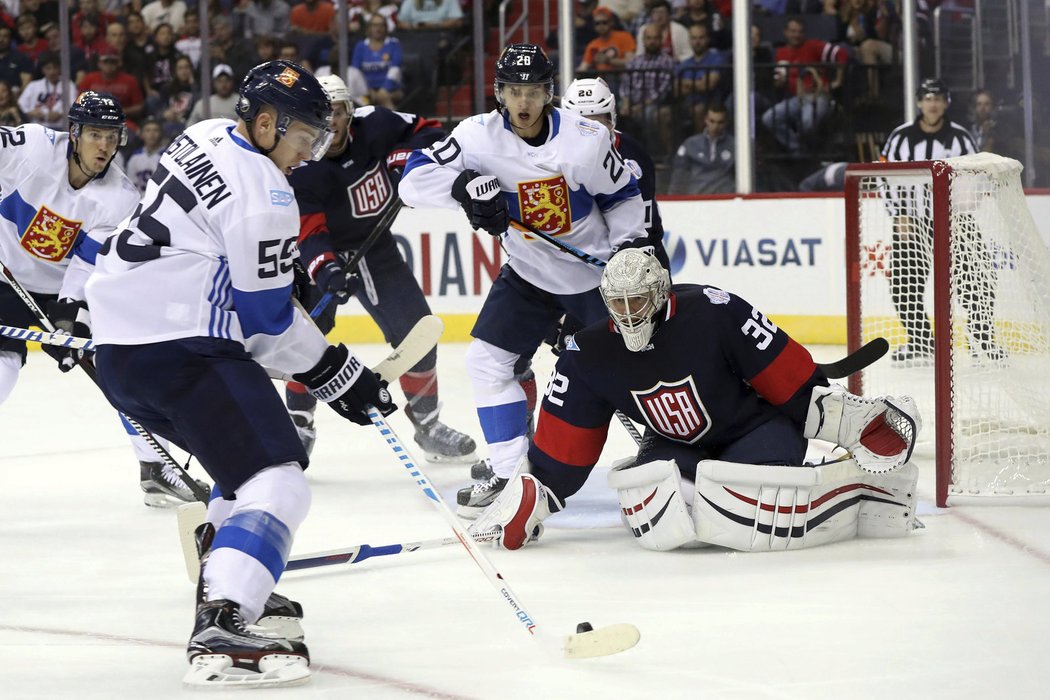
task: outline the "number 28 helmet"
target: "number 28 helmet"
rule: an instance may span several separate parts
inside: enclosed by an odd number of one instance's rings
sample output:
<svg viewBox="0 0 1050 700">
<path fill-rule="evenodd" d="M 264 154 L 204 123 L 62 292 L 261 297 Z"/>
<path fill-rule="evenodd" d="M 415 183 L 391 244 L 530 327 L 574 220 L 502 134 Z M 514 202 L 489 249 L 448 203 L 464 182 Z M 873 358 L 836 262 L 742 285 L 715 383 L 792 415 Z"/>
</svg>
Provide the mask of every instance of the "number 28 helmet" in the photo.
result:
<svg viewBox="0 0 1050 700">
<path fill-rule="evenodd" d="M 497 102 L 502 106 L 503 102 L 501 91 L 504 85 L 526 85 L 539 84 L 547 87 L 547 104 L 553 99 L 555 65 L 539 45 L 520 43 L 507 46 L 497 60 L 494 87 Z"/>
</svg>

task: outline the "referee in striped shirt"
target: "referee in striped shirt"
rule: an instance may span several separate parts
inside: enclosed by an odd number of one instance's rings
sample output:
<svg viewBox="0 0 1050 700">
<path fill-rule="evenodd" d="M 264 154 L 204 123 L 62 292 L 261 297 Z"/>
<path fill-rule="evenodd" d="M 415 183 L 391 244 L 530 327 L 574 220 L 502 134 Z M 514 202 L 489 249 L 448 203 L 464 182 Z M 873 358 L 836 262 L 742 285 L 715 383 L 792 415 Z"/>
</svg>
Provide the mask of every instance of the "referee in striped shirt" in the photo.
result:
<svg viewBox="0 0 1050 700">
<path fill-rule="evenodd" d="M 933 241 L 931 200 L 928 187 L 898 186 L 887 197 L 894 221 L 890 277 L 891 297 L 906 333 L 907 341 L 896 349 L 891 358 L 894 363 L 912 365 L 928 364 L 933 355 L 933 335 L 923 299 L 930 271 Z M 914 121 L 903 124 L 893 131 L 882 149 L 881 160 L 891 162 L 937 160 L 976 153 L 977 149 L 971 134 L 963 125 L 945 119 L 951 96 L 944 82 L 938 79 L 924 79 L 917 92 L 920 114 Z M 991 359 L 1002 359 L 1002 351 L 995 345 L 991 320 L 994 309 L 995 273 L 972 214 L 961 214 L 952 225 L 953 258 L 957 260 L 961 300 L 968 313 L 968 329 L 972 344 L 976 342 Z"/>
</svg>

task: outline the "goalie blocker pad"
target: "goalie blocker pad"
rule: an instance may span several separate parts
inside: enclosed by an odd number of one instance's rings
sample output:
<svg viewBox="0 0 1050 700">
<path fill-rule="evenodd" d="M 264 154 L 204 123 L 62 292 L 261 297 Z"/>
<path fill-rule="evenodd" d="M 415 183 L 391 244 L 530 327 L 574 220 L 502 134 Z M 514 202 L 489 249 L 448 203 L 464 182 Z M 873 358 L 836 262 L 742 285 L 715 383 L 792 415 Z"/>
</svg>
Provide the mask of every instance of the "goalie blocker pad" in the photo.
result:
<svg viewBox="0 0 1050 700">
<path fill-rule="evenodd" d="M 910 459 L 921 424 L 917 408 L 911 396 L 893 397 L 889 396 L 868 399 L 849 393 L 841 387 L 817 387 L 813 389 L 804 429 L 805 438 L 825 440 L 849 450 L 862 470 L 876 474 L 889 472 L 898 468 Z"/>
<path fill-rule="evenodd" d="M 696 541 L 695 531 L 682 491 L 683 485 L 679 469 L 673 460 L 660 460 L 637 465 L 632 461 L 613 466 L 608 477 L 609 486 L 616 489 L 621 508 L 621 514 L 629 530 L 644 548 L 656 551 L 671 550 Z"/>
<path fill-rule="evenodd" d="M 697 540 L 741 551 L 773 551 L 811 547 L 858 537 L 901 537 L 920 525 L 915 517 L 918 469 L 910 462 L 890 474 L 873 474 L 861 469 L 855 459 L 850 458 L 815 466 L 764 466 L 705 460 L 698 465 L 693 517 Z"/>
</svg>

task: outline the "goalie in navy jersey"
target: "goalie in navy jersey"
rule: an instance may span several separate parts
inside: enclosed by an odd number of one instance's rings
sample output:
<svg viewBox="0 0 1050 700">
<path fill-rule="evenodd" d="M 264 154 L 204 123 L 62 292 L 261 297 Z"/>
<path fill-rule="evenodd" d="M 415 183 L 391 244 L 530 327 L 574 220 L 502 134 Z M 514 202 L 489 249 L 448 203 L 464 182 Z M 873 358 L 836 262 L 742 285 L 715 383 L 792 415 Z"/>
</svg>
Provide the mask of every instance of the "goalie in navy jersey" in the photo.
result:
<svg viewBox="0 0 1050 700">
<path fill-rule="evenodd" d="M 703 285 L 670 285 L 668 273 L 650 252 L 629 248 L 616 254 L 604 270 L 600 290 L 611 317 L 568 338 L 541 406 L 535 437 L 511 481 L 471 528 L 477 533 L 500 529 L 499 545 L 514 550 L 542 535 L 544 518 L 563 509 L 589 476 L 604 447 L 611 418 L 617 410 L 647 427 L 638 454 L 613 466 L 608 481 L 617 491 L 624 521 L 642 547 L 661 551 L 708 542 L 744 551 L 808 547 L 858 536 L 883 537 L 904 535 L 917 525 L 914 516 L 917 469 L 909 460 L 921 422 L 909 397 L 865 399 L 831 386 L 809 352 L 745 300 L 721 289 Z M 823 464 L 803 466 L 809 438 L 828 441 L 847 449 L 852 456 Z"/>
<path fill-rule="evenodd" d="M 302 265 L 314 284 L 300 286 L 299 300 L 311 311 L 328 292 L 334 299 L 315 320 L 326 335 L 334 328 L 337 306 L 355 296 L 393 346 L 399 345 L 418 320 L 431 313 L 426 299 L 389 230 L 390 220 L 353 271 L 344 267 L 387 214 L 401 209 L 396 187 L 409 153 L 447 136 L 436 121 L 371 105 L 354 110 L 346 85 L 340 77 L 331 74 L 318 79 L 332 102 L 334 139 L 324 158 L 296 169 L 289 178 L 299 207 L 301 226 L 298 244 Z M 399 380 L 407 399 L 406 413 L 415 427 L 415 439 L 431 461 L 474 462 L 476 445 L 472 438 L 440 422 L 435 348 Z M 316 401 L 300 383 L 288 383 L 286 394 L 287 406 L 308 453 L 312 448 L 316 434 L 313 417 Z"/>
</svg>

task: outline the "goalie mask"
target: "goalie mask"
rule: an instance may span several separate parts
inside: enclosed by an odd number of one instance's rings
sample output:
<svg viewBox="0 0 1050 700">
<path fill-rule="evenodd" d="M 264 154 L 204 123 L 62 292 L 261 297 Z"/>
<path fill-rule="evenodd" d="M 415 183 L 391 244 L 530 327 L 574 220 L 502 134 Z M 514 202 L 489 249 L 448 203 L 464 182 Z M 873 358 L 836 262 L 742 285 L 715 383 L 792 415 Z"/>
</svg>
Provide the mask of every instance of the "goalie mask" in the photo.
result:
<svg viewBox="0 0 1050 700">
<path fill-rule="evenodd" d="M 622 335 L 628 351 L 638 352 L 648 345 L 656 327 L 656 316 L 663 308 L 669 296 L 670 278 L 668 273 L 652 253 L 637 249 L 625 249 L 616 253 L 605 267 L 599 287 L 600 292 L 612 319 Z"/>
</svg>

